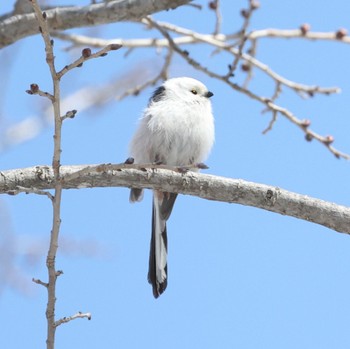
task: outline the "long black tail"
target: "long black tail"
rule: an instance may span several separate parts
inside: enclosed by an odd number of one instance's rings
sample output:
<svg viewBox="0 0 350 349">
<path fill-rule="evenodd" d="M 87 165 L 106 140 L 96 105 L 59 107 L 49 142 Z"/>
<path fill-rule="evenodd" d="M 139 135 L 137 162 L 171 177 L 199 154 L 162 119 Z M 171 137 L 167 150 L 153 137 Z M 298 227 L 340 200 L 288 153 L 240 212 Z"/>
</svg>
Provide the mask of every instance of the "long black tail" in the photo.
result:
<svg viewBox="0 0 350 349">
<path fill-rule="evenodd" d="M 152 224 L 152 232 L 150 246 L 148 281 L 152 285 L 154 298 L 157 298 L 164 292 L 167 286 L 167 231 L 166 222 L 170 216 L 174 204 L 177 196 L 177 194 L 154 191 L 153 201 Z"/>
</svg>

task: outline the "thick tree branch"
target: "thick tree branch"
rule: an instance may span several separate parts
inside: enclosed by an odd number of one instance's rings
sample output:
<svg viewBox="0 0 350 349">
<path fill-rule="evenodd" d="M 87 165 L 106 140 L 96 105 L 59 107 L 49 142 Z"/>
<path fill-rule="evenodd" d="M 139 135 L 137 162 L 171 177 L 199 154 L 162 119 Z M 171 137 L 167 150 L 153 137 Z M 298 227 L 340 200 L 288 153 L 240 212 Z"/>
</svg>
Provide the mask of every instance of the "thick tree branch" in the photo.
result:
<svg viewBox="0 0 350 349">
<path fill-rule="evenodd" d="M 316 223 L 339 232 L 350 234 L 350 208 L 303 195 L 291 192 L 275 187 L 246 181 L 239 179 L 233 179 L 190 172 L 184 174 L 164 168 L 164 166 L 134 165 L 109 165 L 77 166 L 62 166 L 60 170 L 62 189 L 104 187 L 133 187 L 155 189 L 200 197 L 205 199 L 251 206 Z M 42 190 L 52 189 L 55 185 L 53 171 L 50 166 L 37 166 L 29 168 L 11 170 L 0 172 L 0 193 L 14 194 L 18 187 L 34 188 Z"/>
<path fill-rule="evenodd" d="M 192 0 L 119 0 L 117 1 L 109 1 L 82 7 L 75 6 L 67 7 L 58 7 L 45 10 L 47 16 L 47 20 L 50 30 L 63 30 L 73 28 L 93 26 L 123 21 L 133 21 L 138 20 L 148 15 L 164 10 L 172 9 L 188 3 Z M 0 48 L 7 46 L 23 38 L 39 33 L 38 25 L 34 13 L 27 13 L 20 15 L 15 15 L 5 19 L 0 22 Z"/>
</svg>

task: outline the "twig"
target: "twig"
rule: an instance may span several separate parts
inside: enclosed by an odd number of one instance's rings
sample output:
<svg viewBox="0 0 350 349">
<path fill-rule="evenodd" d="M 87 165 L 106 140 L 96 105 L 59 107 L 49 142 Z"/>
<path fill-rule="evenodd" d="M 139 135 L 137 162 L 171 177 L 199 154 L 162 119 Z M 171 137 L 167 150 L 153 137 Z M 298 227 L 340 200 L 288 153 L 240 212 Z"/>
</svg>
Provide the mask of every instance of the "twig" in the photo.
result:
<svg viewBox="0 0 350 349">
<path fill-rule="evenodd" d="M 27 194 L 31 193 L 39 195 L 47 196 L 52 202 L 54 199 L 53 195 L 49 192 L 47 191 L 41 190 L 34 188 L 29 188 L 18 186 L 17 186 L 15 190 L 8 191 L 7 194 L 12 195 L 16 195 L 23 192 Z"/>
<path fill-rule="evenodd" d="M 163 22 L 157 22 L 159 26 L 160 26 L 167 30 L 171 31 L 184 36 L 173 38 L 174 43 L 179 46 L 180 45 L 206 43 L 215 47 L 218 49 L 227 51 L 236 56 L 235 57 L 239 56 L 239 51 L 228 42 L 233 36 L 219 34 L 215 36 L 213 35 L 195 33 L 191 30 Z M 55 33 L 54 35 L 64 40 L 68 40 L 78 45 L 88 45 L 100 47 L 113 42 L 123 45 L 126 48 L 153 47 L 169 47 L 169 41 L 167 40 L 155 38 L 145 39 L 122 40 L 120 39 L 106 40 L 78 35 L 62 33 Z M 245 60 L 250 66 L 255 67 L 262 71 L 274 80 L 292 89 L 297 93 L 304 92 L 308 95 L 317 93 L 326 94 L 339 93 L 340 89 L 337 87 L 321 87 L 317 85 L 311 86 L 295 82 L 285 78 L 272 70 L 269 66 L 256 59 L 254 56 L 247 53 L 241 53 L 241 59 Z M 142 23 L 148 24 L 147 19 L 142 19 Z M 244 86 L 247 87 L 247 83 L 245 82 Z"/>
<path fill-rule="evenodd" d="M 37 284 L 41 285 L 47 288 L 48 288 L 49 284 L 44 282 L 39 279 L 32 278 L 32 281 Z"/>
<path fill-rule="evenodd" d="M 253 67 L 255 67 L 251 64 L 246 62 L 246 64 L 244 65 L 242 65 L 242 70 L 243 70 L 247 71 L 247 75 L 243 83 L 243 87 L 246 88 L 248 88 L 249 84 L 253 77 Z M 247 52 L 250 56 L 256 59 L 257 45 L 257 40 L 252 39 L 251 42 L 251 46 Z M 246 67 L 248 69 L 243 69 Z"/>
<path fill-rule="evenodd" d="M 271 130 L 272 130 L 273 126 L 277 120 L 277 115 L 278 117 L 277 111 L 272 111 L 272 118 L 267 127 L 267 128 L 262 131 L 262 134 L 265 134 Z"/>
<path fill-rule="evenodd" d="M 56 270 L 55 263 L 58 245 L 58 238 L 60 229 L 61 217 L 61 198 L 62 194 L 61 165 L 61 141 L 62 123 L 65 119 L 74 117 L 77 111 L 73 110 L 68 111 L 65 115 L 61 116 L 60 81 L 63 76 L 71 70 L 82 65 L 87 60 L 94 58 L 106 56 L 108 51 L 119 49 L 121 46 L 113 43 L 93 54 L 89 48 L 82 49 L 82 56 L 78 59 L 57 72 L 55 65 L 55 59 L 53 51 L 53 41 L 50 37 L 46 13 L 41 11 L 40 7 L 37 0 L 31 0 L 35 15 L 39 24 L 39 30 L 43 38 L 45 45 L 46 61 L 50 70 L 53 87 L 53 94 L 43 93 L 37 84 L 31 84 L 30 88 L 27 92 L 31 94 L 38 94 L 49 98 L 52 103 L 54 115 L 54 148 L 52 164 L 54 188 L 54 196 L 45 192 L 41 192 L 35 189 L 25 191 L 49 196 L 52 200 L 53 212 L 53 220 L 49 248 L 46 263 L 48 271 L 48 281 L 47 286 L 48 292 L 48 301 L 46 310 L 47 326 L 47 349 L 54 349 L 56 328 L 60 323 L 67 322 L 78 317 L 87 317 L 87 315 L 81 313 L 69 318 L 64 318 L 55 323 L 56 285 L 56 279 L 64 272 Z M 33 281 L 46 286 L 46 284 L 38 280 Z"/>
<path fill-rule="evenodd" d="M 77 112 L 77 110 L 73 109 L 75 110 L 71 110 L 67 112 L 66 113 L 66 114 L 61 117 L 62 119 L 62 121 L 68 118 L 71 119 L 73 119 L 75 116 Z"/>
<path fill-rule="evenodd" d="M 189 3 L 184 6 L 187 6 L 192 7 L 198 10 L 202 10 L 202 5 L 193 3 Z"/>
<path fill-rule="evenodd" d="M 267 29 L 257 30 L 253 31 L 248 34 L 248 39 L 257 39 L 267 37 L 271 38 L 284 39 L 297 39 L 316 40 L 335 41 L 347 44 L 350 44 L 350 36 L 346 35 L 339 39 L 337 37 L 337 31 L 325 32 L 316 32 L 308 31 L 304 33 L 299 29 L 281 29 L 269 28 Z"/>
<path fill-rule="evenodd" d="M 79 312 L 74 315 L 67 317 L 62 318 L 59 320 L 55 322 L 55 327 L 57 327 L 61 325 L 62 324 L 67 323 L 73 320 L 80 318 L 86 318 L 89 320 L 91 320 L 91 313 L 85 313 Z"/>
<path fill-rule="evenodd" d="M 229 70 L 226 75 L 227 76 L 224 77 L 229 78 L 233 76 L 239 62 L 242 57 L 243 49 L 248 38 L 246 34 L 248 29 L 253 12 L 258 8 L 257 3 L 253 0 L 249 0 L 249 7 L 246 11 L 246 9 L 242 9 L 241 12 L 242 17 L 243 15 L 244 21 L 242 27 L 240 31 L 240 42 L 238 48 L 237 53 L 235 56 L 233 63 L 229 66 Z"/>
<path fill-rule="evenodd" d="M 272 111 L 272 112 L 272 117 L 267 128 L 262 131 L 262 134 L 265 134 L 271 130 L 276 122 L 278 117 L 278 115 L 277 111 Z M 282 91 L 281 85 L 280 83 L 276 83 L 275 91 L 272 97 L 271 96 L 271 101 L 273 102 L 278 98 Z M 269 108 L 267 108 L 261 112 L 264 113 L 268 111 L 271 111 Z"/>
<path fill-rule="evenodd" d="M 159 30 L 168 41 L 173 50 L 181 56 L 192 66 L 196 69 L 201 71 L 207 75 L 222 81 L 235 90 L 242 93 L 255 100 L 260 102 L 273 112 L 279 113 L 296 125 L 309 137 L 309 140 L 313 139 L 317 140 L 327 147 L 329 151 L 338 158 L 350 159 L 350 155 L 339 151 L 331 145 L 333 138 L 325 137 L 321 136 L 310 130 L 308 126 L 306 127 L 302 120 L 298 119 L 292 112 L 273 103 L 270 99 L 263 97 L 257 95 L 251 91 L 242 87 L 228 79 L 226 75 L 221 75 L 203 66 L 197 61 L 190 57 L 187 51 L 185 51 L 178 47 L 169 34 L 163 27 L 149 17 L 148 16 L 145 20 Z"/>
<path fill-rule="evenodd" d="M 50 37 L 49 30 L 46 20 L 46 13 L 42 12 L 37 0 L 32 0 L 32 4 L 39 26 L 39 30 L 43 38 L 45 45 L 46 61 L 49 67 L 53 84 L 53 99 L 51 99 L 54 113 L 54 149 L 52 165 L 54 173 L 55 186 L 54 190 L 53 209 L 53 218 L 50 242 L 46 263 L 48 271 L 48 301 L 46 310 L 47 326 L 47 349 L 54 349 L 56 328 L 55 323 L 56 284 L 57 277 L 55 263 L 61 219 L 60 215 L 61 205 L 62 186 L 60 182 L 60 169 L 61 147 L 61 137 L 62 121 L 60 107 L 60 81 L 55 68 L 55 59 L 53 51 L 53 41 Z"/>
<path fill-rule="evenodd" d="M 47 92 L 41 91 L 38 85 L 33 83 L 33 84 L 30 85 L 30 89 L 25 92 L 31 95 L 38 95 L 42 97 L 48 98 L 51 102 L 54 102 L 54 96 L 51 94 Z"/>
<path fill-rule="evenodd" d="M 91 49 L 87 48 L 82 49 L 82 54 L 80 58 L 70 64 L 65 66 L 61 71 L 57 72 L 57 78 L 59 79 L 65 74 L 71 70 L 77 67 L 81 67 L 85 61 L 89 60 L 94 58 L 103 57 L 107 55 L 109 51 L 116 50 L 120 49 L 123 45 L 111 43 L 113 44 L 109 44 L 102 49 L 97 52 L 93 53 L 92 54 Z"/>
<path fill-rule="evenodd" d="M 220 9 L 220 0 L 214 0 L 209 3 L 209 8 L 215 11 L 215 15 L 216 19 L 215 24 L 215 28 L 213 34 L 213 35 L 217 35 L 221 32 L 222 18 L 221 12 Z"/>
<path fill-rule="evenodd" d="M 335 93 L 339 93 L 340 89 L 337 87 L 330 87 L 310 86 L 294 82 L 283 77 L 275 72 L 267 65 L 261 62 L 247 53 L 241 53 L 241 58 L 262 71 L 272 78 L 274 80 L 296 91 L 297 92 L 302 91 L 308 94 L 313 93 L 330 94 Z M 236 56 L 239 56 L 239 51 L 220 38 L 209 35 L 203 35 L 184 28 L 179 27 L 165 22 L 157 22 L 148 17 L 146 17 L 154 22 L 152 23 L 157 23 L 158 27 L 163 29 L 163 36 L 168 31 L 172 31 L 176 33 L 188 36 L 192 36 L 194 40 L 206 43 L 231 53 Z M 171 38 L 174 44 L 179 47 L 177 40 Z M 147 24 L 147 19 L 143 19 L 142 21 Z M 223 78 L 228 79 L 227 75 Z"/>
</svg>

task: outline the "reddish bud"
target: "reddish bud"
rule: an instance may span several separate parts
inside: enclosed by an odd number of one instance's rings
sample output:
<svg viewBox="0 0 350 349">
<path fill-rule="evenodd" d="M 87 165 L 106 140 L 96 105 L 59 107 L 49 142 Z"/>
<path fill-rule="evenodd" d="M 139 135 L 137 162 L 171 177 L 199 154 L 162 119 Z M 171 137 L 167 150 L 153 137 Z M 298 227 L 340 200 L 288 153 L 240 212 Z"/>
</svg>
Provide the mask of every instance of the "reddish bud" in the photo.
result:
<svg viewBox="0 0 350 349">
<path fill-rule="evenodd" d="M 217 1 L 210 1 L 208 5 L 209 7 L 209 9 L 214 10 L 218 9 L 217 8 Z"/>
<path fill-rule="evenodd" d="M 255 10 L 259 8 L 260 6 L 260 2 L 258 1 L 256 1 L 252 0 L 250 5 L 252 10 Z"/>
<path fill-rule="evenodd" d="M 85 58 L 87 58 L 91 56 L 91 49 L 89 48 L 84 48 L 82 51 L 82 56 Z"/>
<path fill-rule="evenodd" d="M 301 25 L 300 28 L 302 35 L 306 35 L 310 30 L 311 28 L 310 24 L 306 23 L 305 23 Z"/>
<path fill-rule="evenodd" d="M 327 135 L 324 140 L 324 143 L 328 145 L 332 144 L 334 141 L 334 137 L 331 135 Z"/>
<path fill-rule="evenodd" d="M 340 28 L 336 33 L 336 38 L 340 40 L 342 40 L 346 35 L 347 37 L 347 30 L 344 28 Z"/>
<path fill-rule="evenodd" d="M 39 86 L 36 84 L 34 83 L 30 85 L 30 91 L 34 94 L 38 93 L 39 89 Z"/>
<path fill-rule="evenodd" d="M 307 119 L 303 119 L 302 121 L 301 119 L 300 125 L 305 128 L 309 127 L 311 125 L 311 121 Z"/>
<path fill-rule="evenodd" d="M 247 72 L 249 72 L 251 69 L 251 65 L 247 63 L 243 63 L 241 66 L 242 71 Z"/>
</svg>

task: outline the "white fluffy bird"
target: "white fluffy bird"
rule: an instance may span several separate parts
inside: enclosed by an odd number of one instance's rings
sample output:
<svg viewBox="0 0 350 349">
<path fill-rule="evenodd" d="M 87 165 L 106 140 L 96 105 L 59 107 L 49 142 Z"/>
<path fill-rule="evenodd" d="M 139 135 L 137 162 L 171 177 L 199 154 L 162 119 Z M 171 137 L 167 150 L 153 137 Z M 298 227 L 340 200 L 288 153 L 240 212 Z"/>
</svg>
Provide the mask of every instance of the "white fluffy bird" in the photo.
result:
<svg viewBox="0 0 350 349">
<path fill-rule="evenodd" d="M 130 155 L 136 164 L 164 164 L 172 166 L 186 166 L 190 165 L 195 167 L 206 159 L 212 147 L 214 140 L 214 122 L 211 105 L 209 98 L 214 95 L 200 81 L 186 77 L 167 79 L 153 94 L 140 120 L 139 125 L 130 145 Z M 167 232 L 166 223 L 171 213 L 177 194 L 154 190 L 153 201 L 152 228 L 149 262 L 148 281 L 152 285 L 154 298 L 158 298 L 163 293 L 167 286 Z M 143 189 L 132 188 L 130 194 L 130 202 L 142 201 Z"/>
</svg>

